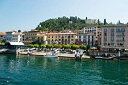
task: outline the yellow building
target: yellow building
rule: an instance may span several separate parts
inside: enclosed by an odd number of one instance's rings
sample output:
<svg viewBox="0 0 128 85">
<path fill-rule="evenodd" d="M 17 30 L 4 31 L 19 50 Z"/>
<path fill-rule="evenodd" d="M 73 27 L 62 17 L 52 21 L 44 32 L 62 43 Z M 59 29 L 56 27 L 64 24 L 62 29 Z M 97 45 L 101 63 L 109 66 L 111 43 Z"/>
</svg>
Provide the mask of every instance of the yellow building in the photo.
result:
<svg viewBox="0 0 128 85">
<path fill-rule="evenodd" d="M 47 40 L 46 42 L 47 38 L 46 33 L 38 33 L 37 36 L 37 41 L 43 44 L 47 44 Z"/>
<path fill-rule="evenodd" d="M 41 31 L 35 30 L 31 30 L 33 31 L 23 32 L 24 36 L 23 37 L 23 42 L 26 43 L 30 43 L 36 41 L 38 39 L 37 36 L 40 32 Z"/>
<path fill-rule="evenodd" d="M 47 38 L 48 45 L 49 44 L 75 44 L 77 39 L 77 33 L 69 32 L 64 33 L 60 32 L 56 33 L 52 32 L 53 33 L 48 33 L 46 34 Z"/>
</svg>

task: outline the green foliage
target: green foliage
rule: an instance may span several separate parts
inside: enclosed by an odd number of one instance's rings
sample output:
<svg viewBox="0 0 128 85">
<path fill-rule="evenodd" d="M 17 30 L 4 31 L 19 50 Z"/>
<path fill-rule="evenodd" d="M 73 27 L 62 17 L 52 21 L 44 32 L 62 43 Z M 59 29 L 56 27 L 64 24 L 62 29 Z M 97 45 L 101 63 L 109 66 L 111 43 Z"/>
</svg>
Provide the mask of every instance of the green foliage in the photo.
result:
<svg viewBox="0 0 128 85">
<path fill-rule="evenodd" d="M 58 45 L 54 45 L 54 48 L 62 48 L 62 45 L 56 44 Z"/>
<path fill-rule="evenodd" d="M 60 31 L 68 29 L 73 30 L 78 29 L 76 30 L 82 29 L 85 25 L 85 20 L 81 19 L 77 17 L 70 17 L 70 18 L 63 16 L 65 17 L 60 17 L 56 19 L 49 19 L 45 21 L 40 23 L 36 29 L 38 30 L 47 31 Z"/>
<path fill-rule="evenodd" d="M 34 44 L 35 49 L 36 48 L 39 48 L 39 44 Z"/>
<path fill-rule="evenodd" d="M 45 44 L 41 44 L 41 48 L 46 48 L 46 45 Z"/>
<path fill-rule="evenodd" d="M 75 50 L 75 49 L 79 49 L 81 47 L 78 45 L 72 45 L 71 48 Z"/>
<path fill-rule="evenodd" d="M 87 45 L 87 50 L 91 48 L 89 47 L 91 46 Z"/>
<path fill-rule="evenodd" d="M 1 42 L 0 41 L 0 46 L 4 46 L 6 44 Z"/>
<path fill-rule="evenodd" d="M 33 44 L 29 44 L 28 47 L 33 48 L 35 46 Z"/>
<path fill-rule="evenodd" d="M 80 48 L 84 50 L 87 50 L 87 45 L 80 45 Z"/>
<path fill-rule="evenodd" d="M 46 48 L 53 48 L 53 45 L 49 44 L 50 45 L 46 45 Z"/>
<path fill-rule="evenodd" d="M 62 48 L 67 49 L 71 48 L 71 45 L 62 45 Z"/>
</svg>

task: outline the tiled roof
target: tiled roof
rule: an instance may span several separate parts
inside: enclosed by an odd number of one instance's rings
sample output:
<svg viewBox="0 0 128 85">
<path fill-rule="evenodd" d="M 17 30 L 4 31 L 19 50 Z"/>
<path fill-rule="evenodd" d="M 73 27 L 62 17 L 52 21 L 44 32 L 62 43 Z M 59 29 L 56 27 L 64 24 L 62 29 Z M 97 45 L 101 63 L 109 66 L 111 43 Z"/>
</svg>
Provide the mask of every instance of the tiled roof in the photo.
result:
<svg viewBox="0 0 128 85">
<path fill-rule="evenodd" d="M 0 35 L 6 35 L 6 33 L 4 32 L 0 32 Z"/>
<path fill-rule="evenodd" d="M 11 35 L 24 35 L 21 33 L 14 33 Z"/>
<path fill-rule="evenodd" d="M 69 32 L 67 33 L 46 33 L 49 34 L 76 34 L 78 33 Z"/>
</svg>

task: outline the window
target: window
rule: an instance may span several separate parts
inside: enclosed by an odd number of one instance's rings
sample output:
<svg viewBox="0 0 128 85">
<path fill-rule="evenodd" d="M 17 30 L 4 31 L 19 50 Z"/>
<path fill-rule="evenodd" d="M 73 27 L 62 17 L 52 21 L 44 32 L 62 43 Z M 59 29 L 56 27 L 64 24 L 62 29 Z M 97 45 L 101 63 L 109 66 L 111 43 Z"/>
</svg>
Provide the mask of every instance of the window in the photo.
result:
<svg viewBox="0 0 128 85">
<path fill-rule="evenodd" d="M 125 28 L 122 28 L 122 32 L 125 32 Z"/>
<path fill-rule="evenodd" d="M 114 29 L 111 29 L 111 32 L 114 32 Z"/>
<path fill-rule="evenodd" d="M 107 29 L 104 29 L 104 32 L 107 32 Z"/>
<path fill-rule="evenodd" d="M 104 37 L 104 41 L 107 41 L 107 37 Z"/>
<path fill-rule="evenodd" d="M 112 41 L 114 41 L 114 37 L 112 35 L 111 40 Z"/>
<path fill-rule="evenodd" d="M 105 31 L 104 36 L 107 36 L 107 33 Z"/>
</svg>

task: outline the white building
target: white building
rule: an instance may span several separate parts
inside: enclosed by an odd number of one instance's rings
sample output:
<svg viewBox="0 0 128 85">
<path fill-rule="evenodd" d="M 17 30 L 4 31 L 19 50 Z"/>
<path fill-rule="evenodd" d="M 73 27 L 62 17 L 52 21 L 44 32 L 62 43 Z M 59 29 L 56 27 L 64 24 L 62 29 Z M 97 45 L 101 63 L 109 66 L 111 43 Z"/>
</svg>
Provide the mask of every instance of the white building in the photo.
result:
<svg viewBox="0 0 128 85">
<path fill-rule="evenodd" d="M 87 45 L 94 46 L 96 45 L 97 37 L 98 32 L 97 31 L 98 27 L 96 26 L 92 26 L 94 27 L 86 27 L 82 30 L 83 31 L 79 33 L 79 40 L 78 38 L 79 42 L 83 42 L 87 44 Z"/>
<path fill-rule="evenodd" d="M 12 31 L 8 31 L 10 32 L 6 32 L 6 42 L 22 42 L 23 40 L 23 34 L 20 32 Z"/>
</svg>

